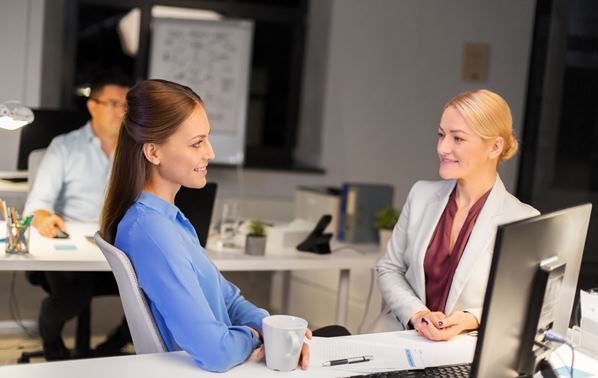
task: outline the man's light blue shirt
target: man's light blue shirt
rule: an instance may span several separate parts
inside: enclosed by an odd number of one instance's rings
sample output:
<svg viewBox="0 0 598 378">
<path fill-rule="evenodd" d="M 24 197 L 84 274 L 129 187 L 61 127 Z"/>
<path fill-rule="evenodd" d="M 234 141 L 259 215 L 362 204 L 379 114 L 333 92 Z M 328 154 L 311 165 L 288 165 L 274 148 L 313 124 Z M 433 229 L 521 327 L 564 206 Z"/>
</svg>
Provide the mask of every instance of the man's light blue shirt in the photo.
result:
<svg viewBox="0 0 598 378">
<path fill-rule="evenodd" d="M 69 133 L 55 137 L 50 144 L 40 164 L 36 178 L 27 200 L 24 213 L 29 214 L 36 210 L 43 209 L 57 214 L 67 220 L 86 222 L 98 222 L 112 163 L 112 158 L 106 155 L 101 148 L 101 141 L 94 135 L 89 121 L 82 127 Z"/>
<path fill-rule="evenodd" d="M 244 298 L 237 287 L 225 279 L 211 261 L 199 242 L 194 228 L 177 207 L 147 192 L 142 192 L 138 199 L 128 210 L 118 226 L 114 245 L 126 253 L 134 266 L 140 286 L 145 294 L 155 320 L 168 350 L 183 349 L 193 357 L 199 367 L 211 371 L 225 371 L 246 360 L 253 350 L 260 345 L 260 341 L 246 325 L 261 332 L 261 322 L 268 312 L 255 306 Z"/>
</svg>

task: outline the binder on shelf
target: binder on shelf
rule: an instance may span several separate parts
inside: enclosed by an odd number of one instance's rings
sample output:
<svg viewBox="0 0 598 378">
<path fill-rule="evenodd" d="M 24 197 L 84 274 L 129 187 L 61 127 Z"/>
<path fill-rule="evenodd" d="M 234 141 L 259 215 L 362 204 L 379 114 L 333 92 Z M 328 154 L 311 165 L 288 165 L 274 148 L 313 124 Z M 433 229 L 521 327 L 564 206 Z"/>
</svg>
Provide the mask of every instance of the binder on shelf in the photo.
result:
<svg viewBox="0 0 598 378">
<path fill-rule="evenodd" d="M 337 236 L 338 240 L 352 243 L 376 243 L 378 239 L 377 230 L 375 227 L 375 218 L 377 213 L 381 210 L 386 207 L 392 206 L 393 200 L 393 187 L 389 185 L 379 184 L 344 183 L 342 187 L 339 212 L 338 229 Z"/>
<path fill-rule="evenodd" d="M 315 186 L 309 187 L 301 186 L 296 188 L 295 193 L 295 218 L 311 221 L 316 224 L 324 214 L 329 214 L 333 217 L 331 221 L 324 232 L 336 234 L 338 229 L 338 213 L 340 206 L 340 197 L 341 187 Z"/>
</svg>

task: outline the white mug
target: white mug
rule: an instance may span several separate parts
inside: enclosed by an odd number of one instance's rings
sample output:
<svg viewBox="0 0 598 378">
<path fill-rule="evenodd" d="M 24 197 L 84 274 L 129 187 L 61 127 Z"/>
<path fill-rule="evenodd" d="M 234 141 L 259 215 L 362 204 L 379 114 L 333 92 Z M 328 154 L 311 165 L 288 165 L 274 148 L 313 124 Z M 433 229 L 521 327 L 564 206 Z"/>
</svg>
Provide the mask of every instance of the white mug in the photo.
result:
<svg viewBox="0 0 598 378">
<path fill-rule="evenodd" d="M 295 369 L 298 364 L 305 334 L 308 324 L 306 320 L 298 317 L 287 315 L 274 315 L 266 317 L 262 320 L 266 364 L 269 369 L 280 371 L 290 371 Z"/>
</svg>

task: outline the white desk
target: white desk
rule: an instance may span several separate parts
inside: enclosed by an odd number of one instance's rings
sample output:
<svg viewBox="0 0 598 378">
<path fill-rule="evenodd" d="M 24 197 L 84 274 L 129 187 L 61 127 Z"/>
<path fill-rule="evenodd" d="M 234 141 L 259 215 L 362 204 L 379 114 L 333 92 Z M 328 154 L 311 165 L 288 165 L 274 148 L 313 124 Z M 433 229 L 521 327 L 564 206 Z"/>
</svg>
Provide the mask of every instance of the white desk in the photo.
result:
<svg viewBox="0 0 598 378">
<path fill-rule="evenodd" d="M 239 251 L 220 252 L 212 249 L 207 250 L 210 257 L 217 267 L 222 271 L 282 271 L 287 272 L 301 270 L 340 270 L 337 298 L 336 323 L 341 325 L 345 324 L 348 308 L 350 269 L 372 269 L 377 262 L 378 256 L 374 253 L 378 246 L 371 246 L 367 249 L 360 245 L 359 250 L 373 251 L 367 254 L 361 254 L 348 248 L 326 255 L 300 252 L 290 249 L 263 256 L 248 256 Z M 52 271 L 109 271 L 110 267 L 96 245 L 86 240 L 85 236 L 93 235 L 97 229 L 97 225 L 93 224 L 67 223 L 66 227 L 71 237 L 66 240 L 45 238 L 39 235 L 35 229 L 31 230 L 30 254 L 25 256 L 8 255 L 0 253 L 0 271 L 16 271 L 29 270 Z M 4 222 L 0 222 L 0 236 L 5 234 Z M 284 303 L 282 311 L 287 313 L 288 303 Z M 56 250 L 60 248 L 74 247 L 70 250 Z M 0 243 L 0 251 L 5 247 Z M 288 286 L 283 289 L 288 294 Z M 288 285 L 287 277 L 284 284 Z"/>
<path fill-rule="evenodd" d="M 27 193 L 29 189 L 29 184 L 27 181 L 23 182 L 19 182 L 15 183 L 4 179 L 9 178 L 28 178 L 28 171 L 0 171 L 0 193 L 7 192 L 12 192 Z"/>
<path fill-rule="evenodd" d="M 0 198 L 4 199 L 10 207 L 14 207 L 20 210 L 24 207 L 29 189 L 29 182 L 13 182 L 3 179 L 6 178 L 27 178 L 27 171 L 11 171 L 13 172 L 0 171 Z"/>
<path fill-rule="evenodd" d="M 224 373 L 210 373 L 197 367 L 191 357 L 184 352 L 177 352 L 79 360 L 0 367 L 0 376 L 16 378 L 33 378 L 44 377 L 77 378 L 81 377 L 92 378 L 170 377 L 185 378 L 212 376 L 220 376 L 244 378 L 249 377 L 343 377 L 360 374 L 367 372 L 369 362 L 365 363 L 332 367 L 321 367 L 318 361 L 326 360 L 323 356 L 326 342 L 330 344 L 331 339 L 314 338 L 311 342 L 311 364 L 308 370 L 299 370 L 283 373 L 269 370 L 262 361 L 258 361 L 254 354 L 244 363 Z M 475 349 L 476 337 L 461 335 L 448 342 L 432 342 L 416 335 L 414 331 L 403 331 L 377 334 L 358 335 L 339 338 L 335 338 L 333 343 L 374 343 L 382 346 L 421 349 L 423 366 L 435 366 L 449 364 L 472 362 Z M 581 376 L 580 371 L 590 373 L 584 377 L 598 377 L 598 361 L 576 351 L 575 365 L 577 376 Z M 559 372 L 564 372 L 563 367 L 570 363 L 570 352 L 566 346 L 562 346 L 551 354 L 550 361 Z"/>
<path fill-rule="evenodd" d="M 582 352 L 576 350 L 575 353 L 574 372 L 573 377 L 598 377 L 598 360 L 595 359 Z M 570 376 L 568 372 L 571 362 L 571 351 L 569 347 L 562 345 L 555 351 L 551 353 L 549 360 L 553 367 L 559 374 L 564 373 L 568 377 Z M 582 372 L 591 374 L 589 376 L 581 373 Z"/>
<path fill-rule="evenodd" d="M 262 361 L 258 361 L 254 355 L 246 362 L 230 370 L 224 374 L 207 372 L 197 368 L 191 357 L 183 352 L 139 355 L 71 361 L 0 367 L 0 376 L 19 378 L 58 377 L 62 378 L 77 377 L 95 378 L 140 377 L 175 377 L 180 378 L 210 376 L 245 377 L 333 377 L 356 375 L 355 371 L 341 370 L 345 368 L 367 369 L 367 363 L 322 368 L 316 361 L 321 360 L 326 339 L 314 338 L 311 343 L 312 364 L 308 370 L 299 370 L 283 373 L 269 370 Z M 350 336 L 335 339 L 335 341 L 372 342 L 396 347 L 398 345 L 405 347 L 422 349 L 425 357 L 424 365 L 435 365 L 471 362 L 475 348 L 476 338 L 462 335 L 449 342 L 430 342 L 410 331 L 388 333 Z"/>
</svg>

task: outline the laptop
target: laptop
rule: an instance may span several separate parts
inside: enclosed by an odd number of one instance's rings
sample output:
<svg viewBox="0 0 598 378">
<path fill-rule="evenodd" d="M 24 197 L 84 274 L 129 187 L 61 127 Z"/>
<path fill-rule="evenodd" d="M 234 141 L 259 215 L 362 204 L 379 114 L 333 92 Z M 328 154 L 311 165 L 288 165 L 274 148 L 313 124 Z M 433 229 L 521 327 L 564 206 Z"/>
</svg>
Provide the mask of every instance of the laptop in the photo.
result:
<svg viewBox="0 0 598 378">
<path fill-rule="evenodd" d="M 175 204 L 189 220 L 194 227 L 201 245 L 204 247 L 206 246 L 213 209 L 217 190 L 217 183 L 207 183 L 205 187 L 201 189 L 193 189 L 181 187 L 175 198 Z"/>
</svg>

